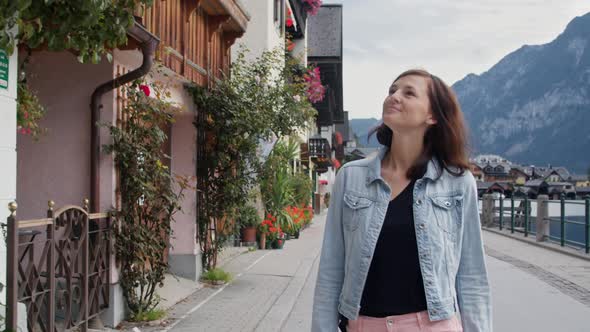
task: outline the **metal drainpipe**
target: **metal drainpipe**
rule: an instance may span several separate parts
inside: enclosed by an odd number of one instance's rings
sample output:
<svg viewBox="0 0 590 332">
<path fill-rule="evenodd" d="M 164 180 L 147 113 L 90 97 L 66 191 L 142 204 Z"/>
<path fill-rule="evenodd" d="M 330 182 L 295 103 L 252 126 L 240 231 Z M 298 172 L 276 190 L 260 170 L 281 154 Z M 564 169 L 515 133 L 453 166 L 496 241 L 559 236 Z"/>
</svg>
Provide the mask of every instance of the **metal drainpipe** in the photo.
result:
<svg viewBox="0 0 590 332">
<path fill-rule="evenodd" d="M 102 107 L 101 98 L 104 94 L 125 84 L 146 75 L 150 70 L 154 61 L 153 57 L 156 49 L 160 42 L 159 38 L 152 34 L 136 21 L 133 26 L 128 30 L 128 35 L 141 43 L 141 48 L 143 59 L 141 66 L 133 71 L 102 84 L 96 88 L 91 97 L 91 176 L 90 186 L 91 190 L 90 197 L 90 208 L 92 213 L 99 212 L 100 194 L 99 186 L 100 182 L 99 168 L 100 164 L 99 158 L 100 154 L 99 132 L 98 128 L 99 112 Z"/>
</svg>

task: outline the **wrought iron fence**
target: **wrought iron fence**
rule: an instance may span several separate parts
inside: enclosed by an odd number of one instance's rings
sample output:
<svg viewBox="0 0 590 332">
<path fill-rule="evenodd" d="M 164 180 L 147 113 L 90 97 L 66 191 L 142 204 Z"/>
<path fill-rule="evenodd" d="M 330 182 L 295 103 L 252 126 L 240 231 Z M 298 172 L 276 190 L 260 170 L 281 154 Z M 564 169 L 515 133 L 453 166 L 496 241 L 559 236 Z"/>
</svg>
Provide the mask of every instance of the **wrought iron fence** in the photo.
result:
<svg viewBox="0 0 590 332">
<path fill-rule="evenodd" d="M 90 320 L 98 316 L 109 304 L 111 240 L 110 229 L 111 219 L 109 213 L 88 213 L 88 200 L 84 200 L 84 207 L 66 206 L 54 212 L 54 203 L 50 201 L 46 218 L 31 220 L 18 220 L 16 216 L 16 202 L 9 205 L 11 213 L 7 220 L 8 229 L 7 236 L 8 251 L 7 282 L 7 306 L 6 329 L 17 331 L 18 303 L 24 303 L 26 308 L 28 331 L 62 331 L 76 327 L 86 332 Z"/>
</svg>

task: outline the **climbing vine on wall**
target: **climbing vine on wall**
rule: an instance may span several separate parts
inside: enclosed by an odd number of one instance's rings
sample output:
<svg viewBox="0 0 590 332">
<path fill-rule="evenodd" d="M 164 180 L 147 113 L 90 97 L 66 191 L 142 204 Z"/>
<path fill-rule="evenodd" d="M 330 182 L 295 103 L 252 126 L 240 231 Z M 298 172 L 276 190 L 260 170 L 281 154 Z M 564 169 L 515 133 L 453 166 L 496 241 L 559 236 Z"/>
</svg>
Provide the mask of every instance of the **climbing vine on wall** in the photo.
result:
<svg viewBox="0 0 590 332">
<path fill-rule="evenodd" d="M 168 268 L 164 257 L 171 231 L 173 216 L 180 208 L 184 190 L 191 187 L 191 179 L 173 175 L 165 161 L 171 157 L 164 154 L 162 147 L 167 138 L 163 129 L 173 121 L 174 106 L 158 98 L 167 94 L 157 91 L 150 97 L 150 88 L 140 81 L 136 81 L 125 89 L 126 106 L 123 111 L 126 115 L 126 121 L 119 126 L 108 125 L 114 143 L 104 146 L 105 153 L 113 153 L 116 167 L 119 173 L 119 184 L 121 196 L 121 209 L 114 212 L 117 222 L 113 229 L 115 236 L 114 246 L 116 259 L 120 267 L 120 282 L 133 319 L 155 308 L 159 301 L 155 291 L 164 282 L 164 275 Z"/>
</svg>

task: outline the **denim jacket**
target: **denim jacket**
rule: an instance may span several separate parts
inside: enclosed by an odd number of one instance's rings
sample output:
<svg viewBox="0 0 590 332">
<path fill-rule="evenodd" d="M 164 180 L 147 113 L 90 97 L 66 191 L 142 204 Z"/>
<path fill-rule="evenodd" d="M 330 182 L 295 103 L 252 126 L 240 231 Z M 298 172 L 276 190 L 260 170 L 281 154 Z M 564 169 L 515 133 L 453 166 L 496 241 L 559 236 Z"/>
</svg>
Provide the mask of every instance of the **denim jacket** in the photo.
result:
<svg viewBox="0 0 590 332">
<path fill-rule="evenodd" d="M 432 159 L 428 164 L 426 174 L 415 182 L 413 194 L 413 209 L 420 267 L 423 278 L 430 321 L 449 319 L 459 310 L 464 332 L 492 332 L 491 296 L 484 254 L 478 208 L 476 180 L 468 170 L 462 176 L 455 176 L 442 169 L 436 160 Z M 368 272 L 390 199 L 391 189 L 381 176 L 381 161 L 388 150 L 382 147 L 375 156 L 345 164 L 339 171 L 333 188 L 331 202 L 328 212 L 313 305 L 312 332 L 337 331 L 339 313 L 351 320 L 358 318 L 361 298 Z"/>
</svg>

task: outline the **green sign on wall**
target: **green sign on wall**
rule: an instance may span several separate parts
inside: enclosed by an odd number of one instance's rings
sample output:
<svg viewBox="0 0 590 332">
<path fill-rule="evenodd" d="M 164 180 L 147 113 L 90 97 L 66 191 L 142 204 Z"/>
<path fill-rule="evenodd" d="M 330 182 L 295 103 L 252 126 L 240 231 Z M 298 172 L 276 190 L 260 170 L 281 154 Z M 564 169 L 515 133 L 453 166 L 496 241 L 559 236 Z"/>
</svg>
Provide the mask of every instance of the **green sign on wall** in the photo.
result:
<svg viewBox="0 0 590 332">
<path fill-rule="evenodd" d="M 5 51 L 1 50 L 0 51 L 0 88 L 7 89 L 8 89 L 8 84 L 9 64 L 9 59 Z"/>
</svg>

